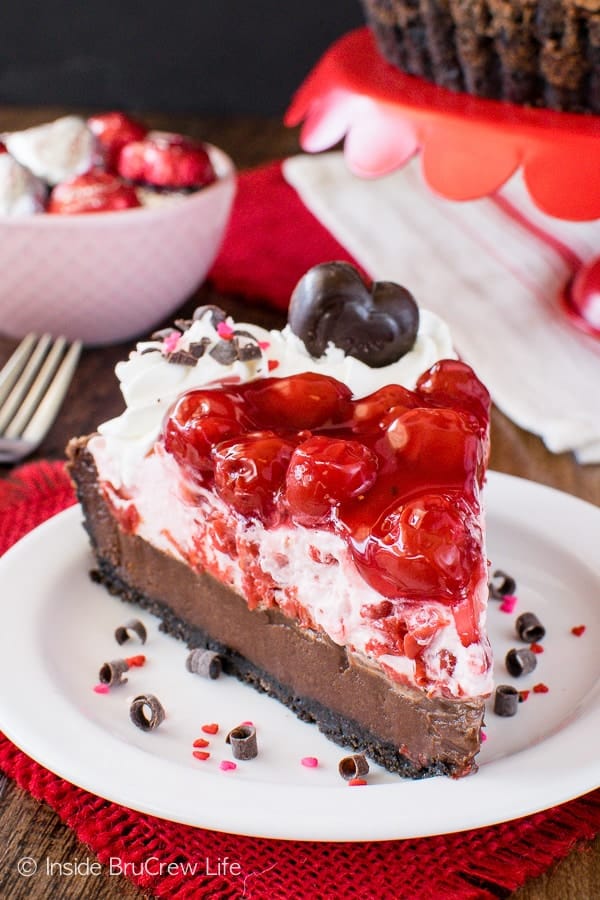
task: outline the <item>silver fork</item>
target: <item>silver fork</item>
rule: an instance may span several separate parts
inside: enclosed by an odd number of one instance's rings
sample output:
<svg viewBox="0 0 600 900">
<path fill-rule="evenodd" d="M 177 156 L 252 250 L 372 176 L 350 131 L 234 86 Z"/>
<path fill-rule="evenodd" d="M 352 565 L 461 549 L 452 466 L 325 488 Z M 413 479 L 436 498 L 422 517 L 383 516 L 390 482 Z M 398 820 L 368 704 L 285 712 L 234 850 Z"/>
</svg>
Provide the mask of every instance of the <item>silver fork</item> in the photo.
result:
<svg viewBox="0 0 600 900">
<path fill-rule="evenodd" d="M 0 463 L 11 463 L 20 460 L 35 450 L 47 433 L 57 414 L 76 369 L 82 346 L 80 340 L 71 343 L 63 336 L 55 338 L 46 333 L 39 337 L 32 333 L 24 338 L 0 372 Z"/>
</svg>

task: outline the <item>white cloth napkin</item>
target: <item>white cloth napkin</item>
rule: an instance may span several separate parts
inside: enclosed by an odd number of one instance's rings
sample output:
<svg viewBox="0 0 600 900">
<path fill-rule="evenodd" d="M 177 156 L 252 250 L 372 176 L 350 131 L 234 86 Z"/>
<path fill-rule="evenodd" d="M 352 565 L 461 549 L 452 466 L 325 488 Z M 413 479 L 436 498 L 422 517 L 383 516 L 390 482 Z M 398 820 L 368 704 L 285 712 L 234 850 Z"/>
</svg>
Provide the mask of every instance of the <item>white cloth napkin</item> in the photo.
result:
<svg viewBox="0 0 600 900">
<path fill-rule="evenodd" d="M 458 353 L 471 364 L 488 387 L 497 406 L 518 425 L 541 436 L 551 452 L 573 451 L 580 463 L 600 463 L 600 341 L 576 331 L 559 310 L 558 294 L 570 275 L 569 264 L 552 243 L 521 223 L 492 197 L 459 203 L 435 196 L 423 182 L 418 159 L 390 175 L 371 181 L 351 175 L 340 151 L 313 156 L 301 155 L 285 161 L 284 177 L 296 189 L 306 206 L 374 279 L 396 281 L 410 288 L 419 304 L 441 315 L 450 325 Z M 531 223 L 585 261 L 600 254 L 600 222 L 573 223 L 546 216 L 532 202 L 518 173 L 499 193 Z"/>
</svg>

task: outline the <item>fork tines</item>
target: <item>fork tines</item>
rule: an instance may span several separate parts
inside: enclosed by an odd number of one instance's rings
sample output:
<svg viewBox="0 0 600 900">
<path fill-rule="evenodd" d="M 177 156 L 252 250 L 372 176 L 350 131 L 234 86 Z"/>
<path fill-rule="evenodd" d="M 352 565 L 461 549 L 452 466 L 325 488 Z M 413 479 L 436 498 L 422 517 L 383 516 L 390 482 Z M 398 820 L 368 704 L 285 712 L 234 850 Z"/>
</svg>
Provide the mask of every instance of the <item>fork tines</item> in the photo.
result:
<svg viewBox="0 0 600 900">
<path fill-rule="evenodd" d="M 39 337 L 33 333 L 27 335 L 18 346 L 0 373 L 0 440 L 6 444 L 15 442 L 15 458 L 25 454 L 17 452 L 18 446 L 25 444 L 32 450 L 42 440 L 55 418 L 74 373 L 81 350 L 81 342 L 77 341 L 71 344 L 64 336 L 55 338 L 46 333 Z"/>
</svg>

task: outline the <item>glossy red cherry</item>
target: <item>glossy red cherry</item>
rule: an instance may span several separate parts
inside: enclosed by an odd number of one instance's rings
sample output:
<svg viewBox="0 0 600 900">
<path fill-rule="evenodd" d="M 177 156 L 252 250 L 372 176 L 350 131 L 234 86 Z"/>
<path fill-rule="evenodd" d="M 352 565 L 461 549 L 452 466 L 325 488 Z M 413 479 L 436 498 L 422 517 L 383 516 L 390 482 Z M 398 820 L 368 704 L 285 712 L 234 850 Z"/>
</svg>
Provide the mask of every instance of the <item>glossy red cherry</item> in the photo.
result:
<svg viewBox="0 0 600 900">
<path fill-rule="evenodd" d="M 420 408 L 405 412 L 389 423 L 386 434 L 387 442 L 395 455 L 398 468 L 396 483 L 398 489 L 402 494 L 411 493 L 438 485 L 447 488 L 458 488 L 472 493 L 471 485 L 474 477 L 480 471 L 482 464 L 482 449 L 476 420 L 471 416 L 453 409 L 433 408 L 428 409 Z"/>
<path fill-rule="evenodd" d="M 288 466 L 294 448 L 293 444 L 269 431 L 246 434 L 240 437 L 217 444 L 213 451 L 215 478 L 215 486 L 220 497 L 242 515 L 271 523 L 278 494 L 283 487 Z"/>
<path fill-rule="evenodd" d="M 351 392 L 347 386 L 333 378 L 310 372 L 281 378 L 272 378 L 256 381 L 246 387 L 245 396 L 249 414 L 263 428 L 271 427 L 275 421 L 280 429 L 292 431 L 309 430 L 342 421 L 350 415 L 352 409 L 351 402 Z"/>
<path fill-rule="evenodd" d="M 176 403 L 166 421 L 164 431 L 164 441 L 166 450 L 174 456 L 180 465 L 189 467 L 196 472 L 210 472 L 213 468 L 212 448 L 214 444 L 233 437 L 241 432 L 240 414 L 233 398 L 225 392 L 218 390 L 195 390 L 184 394 Z"/>
<path fill-rule="evenodd" d="M 216 177 L 209 154 L 203 144 L 186 139 L 181 136 L 151 131 L 143 140 L 130 142 L 123 147 L 118 156 L 117 169 L 122 177 L 132 181 L 169 189 L 200 188 L 213 182 Z"/>
<path fill-rule="evenodd" d="M 421 400 L 411 391 L 399 385 L 390 385 L 384 387 L 364 398 L 354 401 L 353 422 L 353 427 L 356 431 L 376 429 L 379 425 L 383 428 L 390 416 L 398 415 L 419 405 Z"/>
<path fill-rule="evenodd" d="M 375 527 L 357 557 L 359 568 L 368 583 L 383 595 L 392 598 L 405 597 L 409 599 L 424 596 L 447 603 L 454 603 L 466 587 L 478 557 L 478 534 L 467 506 L 457 495 L 429 494 L 412 500 L 384 517 Z"/>
<path fill-rule="evenodd" d="M 116 111 L 111 111 L 90 116 L 87 121 L 88 126 L 95 135 L 102 149 L 106 166 L 109 171 L 115 171 L 120 150 L 129 142 L 138 141 L 144 138 L 147 132 L 146 127 L 124 113 Z"/>
<path fill-rule="evenodd" d="M 419 394 L 432 404 L 441 407 L 457 407 L 476 416 L 482 430 L 486 429 L 489 420 L 490 408 L 490 395 L 486 388 L 476 377 L 472 369 L 465 363 L 459 360 L 440 360 L 419 378 L 416 389 Z"/>
<path fill-rule="evenodd" d="M 67 215 L 72 214 L 108 212 L 140 207 L 140 202 L 134 189 L 130 186 L 123 184 L 118 177 L 107 172 L 94 170 L 57 185 L 52 189 L 47 206 L 47 213 Z"/>
<path fill-rule="evenodd" d="M 358 441 L 324 436 L 314 436 L 297 446 L 291 458 L 286 480 L 286 499 L 293 518 L 302 524 L 313 525 L 324 522 L 330 515 L 335 504 L 365 495 L 376 481 L 378 462 L 376 455 L 366 446 Z"/>
</svg>

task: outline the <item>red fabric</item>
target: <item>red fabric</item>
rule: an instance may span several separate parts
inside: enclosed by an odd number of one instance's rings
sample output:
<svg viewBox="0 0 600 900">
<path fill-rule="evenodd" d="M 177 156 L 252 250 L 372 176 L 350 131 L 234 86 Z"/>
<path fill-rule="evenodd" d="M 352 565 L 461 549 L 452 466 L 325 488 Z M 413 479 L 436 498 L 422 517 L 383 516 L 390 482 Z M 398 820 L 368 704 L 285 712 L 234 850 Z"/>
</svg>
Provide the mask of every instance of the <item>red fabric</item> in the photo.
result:
<svg viewBox="0 0 600 900">
<path fill-rule="evenodd" d="M 196 829 L 136 813 L 91 795 L 48 772 L 0 735 L 0 768 L 36 798 L 48 803 L 102 862 L 115 868 L 118 861 L 134 883 L 156 897 L 222 900 L 242 897 L 251 900 L 319 900 L 324 897 L 345 900 L 482 900 L 505 896 L 564 856 L 580 841 L 590 840 L 600 833 L 600 790 L 562 806 L 510 823 L 463 833 L 413 840 L 355 844 L 270 841 Z M 293 286 L 309 265 L 331 259 L 350 259 L 345 252 L 304 208 L 291 188 L 284 183 L 278 163 L 240 176 L 240 187 L 231 225 L 211 278 L 218 288 L 285 308 Z M 23 466 L 0 484 L 0 554 L 39 523 L 75 502 L 63 464 L 42 462 Z M 241 866 L 241 875 L 212 874 L 219 860 L 227 857 Z M 143 863 L 152 857 L 156 871 L 162 865 L 162 875 L 144 871 Z M 167 863 L 179 864 L 174 875 L 164 871 Z"/>
<path fill-rule="evenodd" d="M 264 301 L 280 309 L 287 309 L 289 298 L 296 283 L 308 268 L 322 262 L 338 260 L 356 263 L 348 253 L 303 205 L 296 192 L 283 178 L 280 163 L 272 163 L 251 171 L 240 173 L 237 193 L 231 218 L 219 255 L 208 277 L 218 290 Z"/>
<path fill-rule="evenodd" d="M 376 843 L 322 843 L 277 841 L 237 836 L 188 827 L 139 814 L 89 794 L 54 775 L 30 759 L 0 734 L 0 768 L 37 799 L 46 802 L 111 871 L 125 871 L 134 883 L 155 896 L 196 900 L 247 898 L 251 900 L 319 900 L 326 897 L 353 900 L 477 900 L 505 896 L 530 878 L 538 875 L 567 854 L 578 841 L 590 840 L 600 833 L 600 789 L 567 804 L 511 823 L 447 836 Z M 19 468 L 8 481 L 0 481 L 0 554 L 43 520 L 74 503 L 74 495 L 62 463 L 38 462 Z M 219 860 L 227 857 L 241 866 L 241 875 L 214 874 Z M 168 863 L 178 863 L 175 874 L 164 871 Z M 163 872 L 144 871 L 144 862 L 152 858 L 151 869 Z"/>
</svg>

